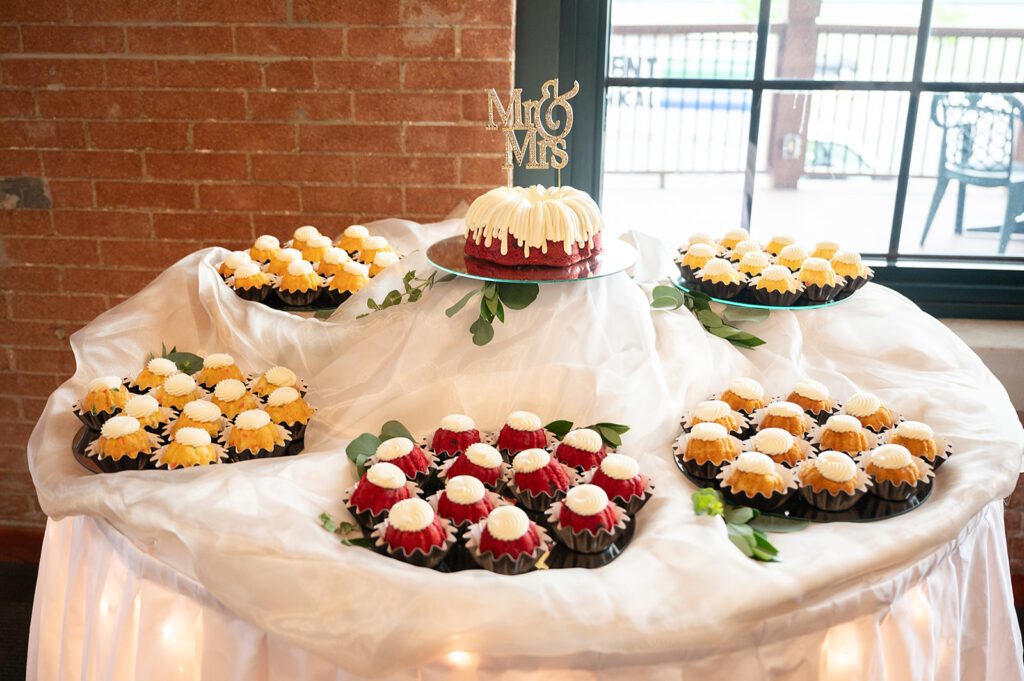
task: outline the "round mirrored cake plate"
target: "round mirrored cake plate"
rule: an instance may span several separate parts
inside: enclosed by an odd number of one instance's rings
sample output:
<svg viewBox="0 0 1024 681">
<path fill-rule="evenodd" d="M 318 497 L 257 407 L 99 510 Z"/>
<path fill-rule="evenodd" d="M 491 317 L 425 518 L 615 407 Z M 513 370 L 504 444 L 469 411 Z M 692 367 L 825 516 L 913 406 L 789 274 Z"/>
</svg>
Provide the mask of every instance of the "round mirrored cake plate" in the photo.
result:
<svg viewBox="0 0 1024 681">
<path fill-rule="evenodd" d="M 614 238 L 605 243 L 602 252 L 590 258 L 566 267 L 520 266 L 505 266 L 468 256 L 464 252 L 465 236 L 453 236 L 434 243 L 427 250 L 426 255 L 429 262 L 440 270 L 459 276 L 485 281 L 509 283 L 540 283 L 580 281 L 605 277 L 623 271 L 637 263 L 637 252 L 628 244 Z"/>
<path fill-rule="evenodd" d="M 803 310 L 829 307 L 841 303 L 850 298 L 852 293 L 825 303 L 816 303 L 798 304 L 790 306 L 774 306 L 755 303 L 742 292 L 739 298 L 731 299 L 725 299 L 709 296 L 713 302 L 739 307 L 775 310 Z M 700 293 L 704 295 L 708 295 L 692 284 L 684 280 L 679 274 L 670 278 L 673 285 L 680 290 L 689 293 Z"/>
</svg>

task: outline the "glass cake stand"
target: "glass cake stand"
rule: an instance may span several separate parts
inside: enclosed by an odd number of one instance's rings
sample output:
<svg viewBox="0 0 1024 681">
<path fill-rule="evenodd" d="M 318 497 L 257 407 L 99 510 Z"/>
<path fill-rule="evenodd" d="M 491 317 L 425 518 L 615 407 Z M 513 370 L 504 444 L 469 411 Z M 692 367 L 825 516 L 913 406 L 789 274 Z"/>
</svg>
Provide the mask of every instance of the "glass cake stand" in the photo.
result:
<svg viewBox="0 0 1024 681">
<path fill-rule="evenodd" d="M 848 300 L 853 295 L 852 293 L 825 303 L 816 303 L 798 304 L 790 306 L 775 306 L 756 303 L 742 297 L 738 299 L 725 299 L 709 296 L 711 301 L 730 306 L 772 310 L 803 310 L 830 307 Z M 673 285 L 678 289 L 687 293 L 700 293 L 704 295 L 708 295 L 695 286 L 685 280 L 678 274 L 669 278 Z"/>
<path fill-rule="evenodd" d="M 504 266 L 468 256 L 464 253 L 465 236 L 453 236 L 436 242 L 427 248 L 426 257 L 431 264 L 441 270 L 458 276 L 485 281 L 508 283 L 539 283 L 581 281 L 609 276 L 623 271 L 634 265 L 638 257 L 635 248 L 615 238 L 604 244 L 602 252 L 588 259 L 566 267 L 556 267 Z"/>
</svg>

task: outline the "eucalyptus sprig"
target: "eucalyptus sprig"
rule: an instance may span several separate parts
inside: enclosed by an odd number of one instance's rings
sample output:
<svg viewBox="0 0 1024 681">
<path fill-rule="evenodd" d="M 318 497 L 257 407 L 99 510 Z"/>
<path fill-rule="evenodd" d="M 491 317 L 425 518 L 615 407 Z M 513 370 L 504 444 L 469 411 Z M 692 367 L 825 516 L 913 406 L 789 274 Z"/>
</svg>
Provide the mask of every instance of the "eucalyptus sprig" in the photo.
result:
<svg viewBox="0 0 1024 681">
<path fill-rule="evenodd" d="M 356 465 L 357 473 L 360 478 L 365 474 L 365 462 L 373 456 L 382 442 L 397 437 L 405 437 L 411 440 L 415 440 L 406 427 L 395 419 L 384 423 L 378 436 L 371 433 L 363 433 L 354 439 L 346 448 L 347 457 Z"/>
<path fill-rule="evenodd" d="M 711 298 L 704 293 L 693 291 L 681 291 L 673 286 L 659 285 L 653 289 L 651 307 L 657 310 L 675 310 L 684 306 L 693 313 L 709 333 L 727 340 L 734 345 L 748 349 L 765 344 L 763 339 L 735 327 L 725 322 L 739 323 L 745 321 L 759 322 L 769 318 L 770 310 L 762 308 L 752 308 L 726 305 L 721 317 L 710 308 Z"/>
<path fill-rule="evenodd" d="M 402 290 L 396 289 L 390 290 L 379 303 L 370 298 L 367 299 L 367 307 L 372 311 L 379 311 L 402 303 L 404 299 L 411 303 L 418 301 L 425 291 L 433 287 L 436 283 L 450 281 L 454 279 L 456 275 L 449 273 L 437 278 L 438 271 L 434 271 L 427 277 L 423 279 L 417 278 L 415 270 L 409 270 L 402 278 Z M 357 315 L 356 319 L 368 316 L 370 312 Z"/>
<path fill-rule="evenodd" d="M 167 351 L 166 345 L 162 342 L 160 358 L 165 358 L 173 362 L 180 371 L 187 374 L 192 374 L 200 370 L 203 365 L 203 358 L 195 354 L 183 351 L 177 351 L 176 346 Z M 155 355 L 150 351 L 148 360 L 154 359 Z"/>
<path fill-rule="evenodd" d="M 361 529 L 357 524 L 345 521 L 336 523 L 327 512 L 322 512 L 319 517 L 320 522 L 323 528 L 328 531 L 339 536 L 342 544 L 352 546 L 370 547 L 370 539 L 364 536 Z M 359 533 L 359 537 L 349 537 L 355 533 Z"/>
<path fill-rule="evenodd" d="M 691 495 L 694 511 L 698 515 L 721 516 L 725 522 L 730 541 L 747 556 L 758 561 L 778 562 L 778 550 L 768 539 L 766 532 L 792 532 L 804 529 L 809 525 L 809 521 L 775 517 L 762 516 L 758 510 L 744 506 L 733 505 L 725 502 L 720 492 L 712 488 L 702 488 Z"/>
<path fill-rule="evenodd" d="M 535 283 L 487 282 L 478 289 L 474 289 L 444 312 L 450 318 L 457 314 L 475 295 L 482 295 L 479 316 L 470 326 L 474 344 L 480 346 L 486 345 L 493 339 L 494 333 L 493 323 L 495 318 L 503 324 L 505 317 L 505 308 L 516 310 L 525 309 L 535 300 L 539 292 L 539 286 Z"/>
<path fill-rule="evenodd" d="M 606 446 L 614 447 L 618 447 L 622 444 L 620 436 L 631 429 L 626 425 L 607 422 L 601 422 L 585 427 L 585 429 L 593 430 L 601 436 L 602 440 Z M 554 434 L 558 440 L 562 440 L 573 428 L 573 422 L 566 420 L 556 420 L 546 425 L 545 429 Z"/>
</svg>

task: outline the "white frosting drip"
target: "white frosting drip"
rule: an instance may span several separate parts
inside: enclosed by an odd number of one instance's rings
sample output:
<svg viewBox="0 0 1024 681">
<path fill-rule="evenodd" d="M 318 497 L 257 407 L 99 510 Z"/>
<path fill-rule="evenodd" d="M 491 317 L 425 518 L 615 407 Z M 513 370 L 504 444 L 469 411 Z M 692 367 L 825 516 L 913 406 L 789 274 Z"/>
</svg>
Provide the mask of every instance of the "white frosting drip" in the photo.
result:
<svg viewBox="0 0 1024 681">
<path fill-rule="evenodd" d="M 486 529 L 493 538 L 500 541 L 515 541 L 527 533 L 530 526 L 530 521 L 524 510 L 514 506 L 499 506 L 491 511 L 486 520 Z"/>
<path fill-rule="evenodd" d="M 850 397 L 844 404 L 843 411 L 848 414 L 857 417 L 865 417 L 877 413 L 881 407 L 881 401 L 877 396 L 867 393 L 857 393 Z"/>
<path fill-rule="evenodd" d="M 764 269 L 761 275 L 762 278 L 769 281 L 781 281 L 791 278 L 791 273 L 787 267 L 780 265 L 770 265 Z"/>
<path fill-rule="evenodd" d="M 299 392 L 294 387 L 282 387 L 274 390 L 268 397 L 268 405 L 274 407 L 279 407 L 296 401 L 300 396 Z"/>
<path fill-rule="evenodd" d="M 716 256 L 717 252 L 714 246 L 707 243 L 699 242 L 690 245 L 686 251 L 687 255 L 692 255 L 699 258 L 713 258 Z"/>
<path fill-rule="evenodd" d="M 372 263 L 379 268 L 385 268 L 398 262 L 400 257 L 394 253 L 386 251 L 377 252 Z"/>
<path fill-rule="evenodd" d="M 737 243 L 749 239 L 749 233 L 742 229 L 732 229 L 725 232 L 723 239 L 728 240 L 736 241 Z"/>
<path fill-rule="evenodd" d="M 387 521 L 390 526 L 400 531 L 409 532 L 417 532 L 423 530 L 433 522 L 435 514 L 429 503 L 419 498 L 409 498 L 397 502 L 391 508 L 388 513 Z"/>
<path fill-rule="evenodd" d="M 602 488 L 591 484 L 581 484 L 569 490 L 565 499 L 565 505 L 576 514 L 583 516 L 592 516 L 602 511 L 607 507 L 609 502 L 607 494 Z"/>
<path fill-rule="evenodd" d="M 833 482 L 846 482 L 856 477 L 857 467 L 853 460 L 845 453 L 833 451 L 826 451 L 821 453 L 813 460 L 815 466 L 822 476 Z"/>
<path fill-rule="evenodd" d="M 770 260 L 767 254 L 761 251 L 749 251 L 742 255 L 740 262 L 741 266 L 764 268 L 770 266 Z"/>
<path fill-rule="evenodd" d="M 322 248 L 326 249 L 332 247 L 332 241 L 330 237 L 321 234 L 309 239 L 305 240 L 308 247 L 317 248 Z"/>
<path fill-rule="evenodd" d="M 707 262 L 702 269 L 702 274 L 705 276 L 719 276 L 736 270 L 735 269 L 730 261 L 723 258 L 713 258 Z"/>
<path fill-rule="evenodd" d="M 546 450 L 536 448 L 520 451 L 513 459 L 512 466 L 515 473 L 530 473 L 538 470 L 546 466 L 550 463 L 550 455 Z"/>
<path fill-rule="evenodd" d="M 304 260 L 297 260 L 290 263 L 287 268 L 287 274 L 294 276 L 301 276 L 310 274 L 313 270 L 311 263 Z"/>
<path fill-rule="evenodd" d="M 212 369 L 220 368 L 232 365 L 234 361 L 233 357 L 229 354 L 223 353 L 216 353 L 208 355 L 204 360 L 203 367 Z"/>
<path fill-rule="evenodd" d="M 818 251 L 823 250 L 827 250 L 838 251 L 840 247 L 838 243 L 833 241 L 829 241 L 820 241 L 815 244 L 815 250 Z"/>
<path fill-rule="evenodd" d="M 271 235 L 261 235 L 254 241 L 254 248 L 257 250 L 277 250 L 280 246 L 279 239 Z"/>
<path fill-rule="evenodd" d="M 151 373 L 162 376 L 169 376 L 178 372 L 178 368 L 174 362 L 166 358 L 158 357 L 149 361 L 146 367 Z"/>
<path fill-rule="evenodd" d="M 823 401 L 828 399 L 829 392 L 826 386 L 818 381 L 806 380 L 796 384 L 793 390 L 796 394 L 811 400 L 819 401 Z"/>
<path fill-rule="evenodd" d="M 753 439 L 754 446 L 757 451 L 767 455 L 780 455 L 786 453 L 793 447 L 795 440 L 794 436 L 786 430 L 779 428 L 768 428 L 758 432 Z"/>
<path fill-rule="evenodd" d="M 111 418 L 106 421 L 101 428 L 101 436 L 108 439 L 124 437 L 138 431 L 141 427 L 139 422 L 135 417 L 120 415 Z"/>
<path fill-rule="evenodd" d="M 352 225 L 345 229 L 343 234 L 346 237 L 358 239 L 364 239 L 368 237 L 369 233 L 366 227 L 361 225 Z"/>
<path fill-rule="evenodd" d="M 530 412 L 522 411 L 516 411 L 509 414 L 506 421 L 507 425 L 518 431 L 536 431 L 542 427 L 541 419 L 536 415 Z"/>
<path fill-rule="evenodd" d="M 764 388 L 755 380 L 750 378 L 742 377 L 734 380 L 729 386 L 728 390 L 735 394 L 743 400 L 753 400 L 762 399 L 765 393 Z"/>
<path fill-rule="evenodd" d="M 702 243 L 715 246 L 715 241 L 711 235 L 706 233 L 701 233 L 697 232 L 690 235 L 688 239 L 688 245 L 692 246 L 697 243 Z"/>
<path fill-rule="evenodd" d="M 107 376 L 94 379 L 87 385 L 87 392 L 97 392 L 118 389 L 122 384 L 122 379 L 116 376 Z"/>
<path fill-rule="evenodd" d="M 385 462 L 379 462 L 370 467 L 365 474 L 368 482 L 378 487 L 388 489 L 396 489 L 406 485 L 406 477 L 403 471 L 393 464 Z"/>
<path fill-rule="evenodd" d="M 255 430 L 264 427 L 270 423 L 270 417 L 268 413 L 259 409 L 253 409 L 239 413 L 236 417 L 234 423 L 235 427 L 244 430 Z"/>
<path fill-rule="evenodd" d="M 194 427 L 185 427 L 177 430 L 174 437 L 175 441 L 183 445 L 193 447 L 198 447 L 210 445 L 212 441 L 209 433 L 205 429 Z"/>
<path fill-rule="evenodd" d="M 386 440 L 379 445 L 376 451 L 376 456 L 379 461 L 391 461 L 407 455 L 413 450 L 414 444 L 410 439 L 403 437 L 398 437 Z"/>
<path fill-rule="evenodd" d="M 308 242 L 310 240 L 315 237 L 320 236 L 320 232 L 315 226 L 309 225 L 301 226 L 294 231 L 294 239 Z"/>
<path fill-rule="evenodd" d="M 237 400 L 243 396 L 245 392 L 245 387 L 243 383 L 236 379 L 226 379 L 218 383 L 214 390 L 214 394 L 218 400 L 225 402 L 229 402 Z"/>
<path fill-rule="evenodd" d="M 474 420 L 470 417 L 460 414 L 450 414 L 441 419 L 440 424 L 440 428 L 447 431 L 455 433 L 467 432 L 475 428 Z"/>
<path fill-rule="evenodd" d="M 728 432 L 726 428 L 718 423 L 708 422 L 703 422 L 695 425 L 690 432 L 690 436 L 695 439 L 705 441 L 716 441 L 728 437 Z"/>
<path fill-rule="evenodd" d="M 488 248 L 496 238 L 500 244 L 500 253 L 508 254 L 509 247 L 523 246 L 526 258 L 532 248 L 547 253 L 547 241 L 564 242 L 565 253 L 571 253 L 573 244 L 581 246 L 592 242 L 594 236 L 602 230 L 604 225 L 598 206 L 588 194 L 568 186 L 547 188 L 537 185 L 529 187 L 496 187 L 474 200 L 466 216 L 466 236 Z"/>
<path fill-rule="evenodd" d="M 790 244 L 782 248 L 779 254 L 779 260 L 803 260 L 809 256 L 807 249 L 797 244 Z"/>
<path fill-rule="evenodd" d="M 907 448 L 897 444 L 887 444 L 879 447 L 871 452 L 870 459 L 875 466 L 885 469 L 896 469 L 903 468 L 912 464 L 912 456 Z"/>
<path fill-rule="evenodd" d="M 171 376 L 164 381 L 163 386 L 163 390 L 168 394 L 174 396 L 181 396 L 193 393 L 197 387 L 195 380 L 190 376 L 184 373 L 180 373 Z"/>
<path fill-rule="evenodd" d="M 127 415 L 138 419 L 147 417 L 156 412 L 159 408 L 159 403 L 155 398 L 150 395 L 138 395 L 129 399 L 126 404 L 124 410 Z"/>
<path fill-rule="evenodd" d="M 220 409 L 216 405 L 209 401 L 205 400 L 195 400 L 186 404 L 183 409 L 184 415 L 190 419 L 198 422 L 207 423 L 215 421 L 221 417 Z"/>
<path fill-rule="evenodd" d="M 761 245 L 757 242 L 749 239 L 747 239 L 737 243 L 733 249 L 733 253 L 740 256 L 741 258 L 750 253 L 762 251 Z"/>
<path fill-rule="evenodd" d="M 279 250 L 275 257 L 277 261 L 290 263 L 301 259 L 301 253 L 299 250 L 292 248 L 287 248 Z"/>
<path fill-rule="evenodd" d="M 236 268 L 234 275 L 236 280 L 246 279 L 257 275 L 260 271 L 260 267 L 255 263 L 251 262 L 249 263 L 245 263 Z"/>
<path fill-rule="evenodd" d="M 858 252 L 850 250 L 839 250 L 833 256 L 833 260 L 845 264 L 853 265 L 861 263 L 861 257 Z"/>
<path fill-rule="evenodd" d="M 798 405 L 789 402 L 781 401 L 770 403 L 766 408 L 766 413 L 771 416 L 786 417 L 792 418 L 798 416 L 803 413 L 802 408 Z"/>
<path fill-rule="evenodd" d="M 369 237 L 364 240 L 363 247 L 364 250 L 379 250 L 387 247 L 388 243 L 386 238 L 379 236 Z"/>
<path fill-rule="evenodd" d="M 826 430 L 838 433 L 855 432 L 861 430 L 861 424 L 859 420 L 853 416 L 842 414 L 837 414 L 829 417 L 824 426 Z"/>
<path fill-rule="evenodd" d="M 253 262 L 247 251 L 232 251 L 225 259 L 224 264 L 231 269 L 235 269 L 243 264 Z"/>
<path fill-rule="evenodd" d="M 925 423 L 914 421 L 905 421 L 897 425 L 895 432 L 898 436 L 916 440 L 932 440 L 935 436 L 932 428 Z"/>
<path fill-rule="evenodd" d="M 265 377 L 268 383 L 277 386 L 294 386 L 297 382 L 297 377 L 294 372 L 287 368 L 282 366 L 274 366 L 265 373 Z"/>
<path fill-rule="evenodd" d="M 636 477 L 639 473 L 638 461 L 626 455 L 618 454 L 610 454 L 601 461 L 600 466 L 601 471 L 610 478 L 618 480 L 630 480 Z"/>
<path fill-rule="evenodd" d="M 562 441 L 567 445 L 583 451 L 594 453 L 599 452 L 603 444 L 601 437 L 596 431 L 589 429 L 579 429 L 568 432 Z"/>
<path fill-rule="evenodd" d="M 348 254 L 348 252 L 341 248 L 331 247 L 325 251 L 323 258 L 324 262 L 335 265 L 345 263 L 351 261 L 351 258 Z"/>
<path fill-rule="evenodd" d="M 478 466 L 491 469 L 500 465 L 502 460 L 500 452 L 492 446 L 485 443 L 474 443 L 466 449 L 465 454 L 468 460 L 472 463 Z"/>
<path fill-rule="evenodd" d="M 695 418 L 702 421 L 715 421 L 726 417 L 733 411 L 727 403 L 720 400 L 713 400 L 699 403 L 694 413 Z"/>
<path fill-rule="evenodd" d="M 735 465 L 740 472 L 762 475 L 768 475 L 775 472 L 775 465 L 771 458 L 764 453 L 747 451 L 742 453 L 737 457 Z"/>
<path fill-rule="evenodd" d="M 818 257 L 810 257 L 802 262 L 802 269 L 810 271 L 826 271 L 832 268 L 828 260 Z"/>
<path fill-rule="evenodd" d="M 477 503 L 485 496 L 485 489 L 483 483 L 475 477 L 467 475 L 460 475 L 447 480 L 445 487 L 445 495 L 447 499 L 456 504 L 465 505 Z"/>
<path fill-rule="evenodd" d="M 365 265 L 351 260 L 343 264 L 343 271 L 349 274 L 364 276 L 368 276 L 369 272 L 369 267 Z"/>
</svg>

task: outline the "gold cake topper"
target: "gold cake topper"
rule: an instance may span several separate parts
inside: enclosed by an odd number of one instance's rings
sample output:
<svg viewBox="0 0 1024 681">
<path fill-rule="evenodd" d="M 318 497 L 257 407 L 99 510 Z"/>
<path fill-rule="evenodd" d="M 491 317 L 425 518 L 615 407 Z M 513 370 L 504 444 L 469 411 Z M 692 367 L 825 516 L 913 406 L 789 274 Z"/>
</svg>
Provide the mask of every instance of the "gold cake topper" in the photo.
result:
<svg viewBox="0 0 1024 681">
<path fill-rule="evenodd" d="M 541 88 L 542 97 L 538 100 L 522 100 L 522 87 L 510 91 L 508 106 L 503 106 L 495 89 L 488 91 L 489 122 L 486 129 L 501 129 L 505 136 L 505 161 L 502 167 L 507 170 L 508 186 L 512 187 L 513 166 L 525 164 L 525 169 L 546 169 L 553 167 L 558 170 L 560 186 L 560 170 L 566 166 L 569 158 L 565 138 L 573 127 L 573 111 L 568 101 L 578 93 L 580 84 L 576 80 L 571 90 L 558 95 L 559 81 L 555 78 L 544 83 Z M 565 123 L 556 120 L 552 112 L 557 106 L 565 110 Z M 516 136 L 516 131 L 526 131 L 521 146 Z M 495 109 L 499 114 L 496 122 Z"/>
</svg>

